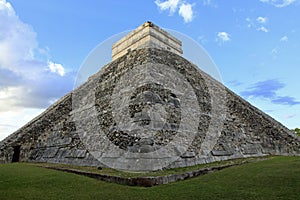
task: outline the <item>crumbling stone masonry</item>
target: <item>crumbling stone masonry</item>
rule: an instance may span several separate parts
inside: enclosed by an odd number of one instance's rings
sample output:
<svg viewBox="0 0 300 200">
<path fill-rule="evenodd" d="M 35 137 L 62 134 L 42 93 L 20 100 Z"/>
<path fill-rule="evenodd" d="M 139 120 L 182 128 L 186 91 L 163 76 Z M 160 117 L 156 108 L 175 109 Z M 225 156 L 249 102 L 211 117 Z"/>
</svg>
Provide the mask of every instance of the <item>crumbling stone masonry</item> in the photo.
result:
<svg viewBox="0 0 300 200">
<path fill-rule="evenodd" d="M 111 167 L 119 169 L 139 171 L 181 167 L 223 160 L 254 156 L 275 155 L 300 155 L 300 138 L 278 122 L 250 104 L 179 55 L 164 49 L 143 46 L 143 48 L 132 49 L 103 67 L 85 83 L 75 90 L 63 97 L 40 115 L 18 130 L 0 142 L 0 163 L 7 163 L 16 161 L 27 162 L 39 162 L 62 163 L 78 165 Z M 131 160 L 136 160 L 136 165 L 140 166 L 135 167 Z M 166 157 L 164 164 L 160 163 Z M 172 80 L 165 83 L 164 80 Z"/>
</svg>

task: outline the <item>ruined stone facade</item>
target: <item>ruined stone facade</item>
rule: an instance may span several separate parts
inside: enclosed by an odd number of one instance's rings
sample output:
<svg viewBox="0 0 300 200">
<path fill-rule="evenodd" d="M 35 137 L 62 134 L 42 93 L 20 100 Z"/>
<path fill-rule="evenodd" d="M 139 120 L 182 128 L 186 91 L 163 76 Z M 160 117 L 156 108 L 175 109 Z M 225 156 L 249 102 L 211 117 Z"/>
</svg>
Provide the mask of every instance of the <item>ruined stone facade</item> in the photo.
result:
<svg viewBox="0 0 300 200">
<path fill-rule="evenodd" d="M 216 161 L 254 156 L 275 155 L 300 155 L 300 139 L 281 124 L 247 102 L 202 71 L 196 66 L 177 54 L 165 50 L 154 48 L 140 48 L 131 51 L 106 65 L 97 73 L 89 78 L 87 82 L 72 92 L 66 95 L 40 115 L 0 143 L 0 163 L 6 163 L 14 161 L 63 163 L 80 165 L 113 167 L 119 169 L 139 171 L 145 171 L 188 166 Z"/>
</svg>

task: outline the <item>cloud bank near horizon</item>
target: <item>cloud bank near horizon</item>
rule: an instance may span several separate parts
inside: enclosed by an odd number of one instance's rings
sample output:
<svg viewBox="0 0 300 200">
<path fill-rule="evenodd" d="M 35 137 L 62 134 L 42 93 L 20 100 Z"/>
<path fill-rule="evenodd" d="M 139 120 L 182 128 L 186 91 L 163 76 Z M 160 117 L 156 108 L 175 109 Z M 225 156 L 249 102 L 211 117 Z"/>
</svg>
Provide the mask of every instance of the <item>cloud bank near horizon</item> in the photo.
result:
<svg viewBox="0 0 300 200">
<path fill-rule="evenodd" d="M 19 18 L 11 4 L 5 0 L 0 0 L 0 76 L 0 119 L 3 123 L 0 124 L 0 139 L 3 139 L 3 135 L 7 135 L 10 131 L 24 124 L 24 120 L 19 118 L 20 113 L 26 113 L 27 120 L 43 110 L 56 100 L 73 89 L 74 72 L 67 70 L 62 64 L 51 60 L 49 54 L 48 48 L 40 48 L 37 39 L 37 34 L 30 25 L 25 23 Z M 47 57 L 44 59 L 37 59 L 40 57 Z"/>
</svg>

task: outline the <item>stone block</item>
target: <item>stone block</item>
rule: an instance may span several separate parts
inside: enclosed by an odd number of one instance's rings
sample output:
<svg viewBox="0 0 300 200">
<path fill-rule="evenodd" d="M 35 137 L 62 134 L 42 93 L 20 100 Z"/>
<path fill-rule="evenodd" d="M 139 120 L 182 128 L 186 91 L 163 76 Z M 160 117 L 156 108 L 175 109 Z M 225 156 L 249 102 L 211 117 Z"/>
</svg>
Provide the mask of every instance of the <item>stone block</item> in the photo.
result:
<svg viewBox="0 0 300 200">
<path fill-rule="evenodd" d="M 196 156 L 195 152 L 186 152 L 179 157 L 183 158 L 194 158 Z"/>
<path fill-rule="evenodd" d="M 67 152 L 65 157 L 68 158 L 85 158 L 87 153 L 87 150 L 71 149 L 73 150 L 70 150 Z"/>
<path fill-rule="evenodd" d="M 215 150 L 211 151 L 211 152 L 213 156 L 229 156 L 233 155 L 233 153 L 228 151 L 222 151 Z"/>
<path fill-rule="evenodd" d="M 55 157 L 59 149 L 58 147 L 51 147 L 49 148 L 48 148 L 44 151 L 43 156 L 43 158 L 51 158 Z"/>
</svg>

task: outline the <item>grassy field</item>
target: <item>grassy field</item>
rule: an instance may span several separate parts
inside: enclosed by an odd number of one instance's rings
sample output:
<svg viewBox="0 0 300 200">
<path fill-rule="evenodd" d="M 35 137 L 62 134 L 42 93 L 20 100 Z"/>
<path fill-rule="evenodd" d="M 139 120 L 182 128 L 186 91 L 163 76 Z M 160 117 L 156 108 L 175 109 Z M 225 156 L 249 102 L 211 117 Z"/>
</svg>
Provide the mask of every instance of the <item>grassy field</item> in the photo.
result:
<svg viewBox="0 0 300 200">
<path fill-rule="evenodd" d="M 166 185 L 157 186 L 152 188 L 134 187 L 100 181 L 86 177 L 68 173 L 41 168 L 23 163 L 5 164 L 0 166 L 0 199 L 157 199 L 239 199 L 300 199 L 300 157 L 276 157 L 265 160 L 246 164 L 229 168 L 202 176 Z"/>
</svg>

